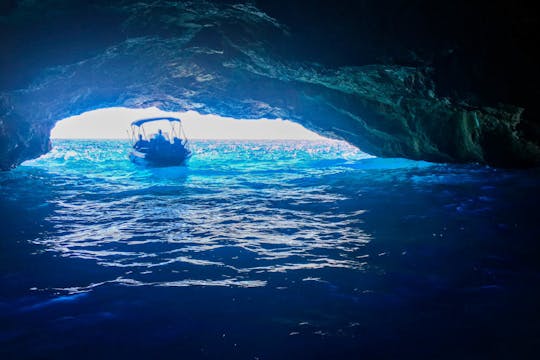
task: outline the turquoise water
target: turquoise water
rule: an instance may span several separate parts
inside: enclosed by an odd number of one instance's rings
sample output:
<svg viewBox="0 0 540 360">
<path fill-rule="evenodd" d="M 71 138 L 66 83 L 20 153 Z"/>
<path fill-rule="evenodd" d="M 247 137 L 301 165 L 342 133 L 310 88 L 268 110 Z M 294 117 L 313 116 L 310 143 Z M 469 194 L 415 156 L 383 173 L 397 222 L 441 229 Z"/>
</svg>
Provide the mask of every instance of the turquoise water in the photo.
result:
<svg viewBox="0 0 540 360">
<path fill-rule="evenodd" d="M 3 236 L 0 245 L 0 352 L 1 358 L 232 358 L 237 359 L 316 358 L 503 358 L 533 354 L 539 344 L 540 316 L 537 307 L 540 296 L 539 230 L 538 226 L 539 172 L 498 170 L 476 165 L 441 165 L 397 159 L 375 159 L 344 143 L 329 141 L 195 141 L 188 167 L 155 169 L 137 167 L 127 160 L 128 143 L 117 141 L 57 141 L 52 152 L 0 176 L 0 192 Z"/>
</svg>

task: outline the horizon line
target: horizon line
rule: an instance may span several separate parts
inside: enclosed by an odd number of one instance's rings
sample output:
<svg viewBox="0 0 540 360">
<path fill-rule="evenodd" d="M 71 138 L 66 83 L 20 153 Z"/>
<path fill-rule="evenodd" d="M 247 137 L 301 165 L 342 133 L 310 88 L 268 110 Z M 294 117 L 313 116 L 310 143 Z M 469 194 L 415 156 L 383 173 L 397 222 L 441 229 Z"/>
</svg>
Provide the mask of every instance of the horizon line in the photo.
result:
<svg viewBox="0 0 540 360">
<path fill-rule="evenodd" d="M 295 140 L 318 141 L 342 141 L 347 142 L 344 140 L 336 139 L 321 137 L 323 138 L 189 138 L 188 141 L 197 140 L 232 140 L 236 141 L 241 140 L 253 140 L 258 141 L 269 140 L 267 141 L 276 140 Z M 68 138 L 54 137 L 49 140 L 124 140 L 130 143 L 130 139 L 122 138 Z"/>
</svg>

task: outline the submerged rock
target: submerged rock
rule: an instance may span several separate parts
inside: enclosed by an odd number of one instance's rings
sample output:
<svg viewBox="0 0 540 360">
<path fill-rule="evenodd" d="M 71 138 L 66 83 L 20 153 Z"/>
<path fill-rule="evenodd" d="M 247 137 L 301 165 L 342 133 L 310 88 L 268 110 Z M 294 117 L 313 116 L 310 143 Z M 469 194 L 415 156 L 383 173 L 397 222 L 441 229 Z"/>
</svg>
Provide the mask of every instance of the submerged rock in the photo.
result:
<svg viewBox="0 0 540 360">
<path fill-rule="evenodd" d="M 3 82 L 0 97 L 0 168 L 7 169 L 50 150 L 49 133 L 57 120 L 86 111 L 111 106 L 122 106 L 138 108 L 156 106 L 164 110 L 194 110 L 200 113 L 245 118 L 288 118 L 328 137 L 343 139 L 374 155 L 443 162 L 477 162 L 500 166 L 536 166 L 540 160 L 536 121 L 524 118 L 525 110 L 533 114 L 527 101 L 495 96 L 485 88 L 465 89 L 440 73 L 449 69 L 437 56 L 442 49 L 431 41 L 423 41 L 418 49 L 407 43 L 411 34 L 393 32 L 394 44 L 404 40 L 410 48 L 397 47 L 394 54 L 383 41 L 379 50 L 365 34 L 355 33 L 355 27 L 338 30 L 334 33 L 356 50 L 348 58 L 341 43 L 335 43 L 335 54 L 329 46 L 332 35 L 328 26 L 314 24 L 301 19 L 301 10 L 296 16 L 298 23 L 291 21 L 291 15 L 262 0 L 259 4 L 222 1 L 166 2 L 96 1 L 84 8 L 62 1 L 46 1 L 38 3 L 18 2 L 0 19 L 2 30 L 10 30 L 14 37 L 34 43 L 53 29 L 39 49 L 23 45 L 22 54 L 8 55 L 9 65 L 20 57 L 26 65 L 29 57 L 54 54 L 49 58 L 37 60 Z M 384 12 L 374 19 L 366 17 L 377 13 L 375 3 L 367 2 L 368 12 L 361 13 L 350 3 L 351 14 L 343 14 L 341 20 L 357 16 L 378 26 L 384 22 Z M 371 53 L 364 61 L 358 61 L 356 35 L 364 40 Z M 306 32 L 321 38 L 321 48 L 316 51 L 306 36 Z M 76 31 L 62 35 L 54 31 L 60 21 Z M 94 35 L 88 28 L 95 20 L 98 26 Z M 21 19 L 37 21 L 28 31 L 28 22 L 20 23 Z M 305 8 L 306 13 L 319 21 L 313 10 Z M 372 34 L 375 40 L 382 35 L 380 29 Z M 409 54 L 406 60 L 399 59 L 405 49 Z M 474 65 L 478 58 L 471 55 L 470 60 Z M 469 76 L 465 65 L 462 77 Z M 422 50 L 426 55 L 413 55 Z M 287 20 L 285 25 L 277 15 Z"/>
</svg>

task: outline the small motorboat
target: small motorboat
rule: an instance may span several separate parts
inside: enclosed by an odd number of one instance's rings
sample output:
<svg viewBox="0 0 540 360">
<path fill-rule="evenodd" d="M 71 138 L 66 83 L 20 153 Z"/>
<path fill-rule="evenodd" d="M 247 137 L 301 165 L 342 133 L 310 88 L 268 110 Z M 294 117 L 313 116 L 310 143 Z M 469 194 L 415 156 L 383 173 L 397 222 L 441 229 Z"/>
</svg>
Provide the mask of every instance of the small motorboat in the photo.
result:
<svg viewBox="0 0 540 360">
<path fill-rule="evenodd" d="M 131 124 L 131 131 L 130 135 L 131 139 L 132 149 L 129 155 L 130 160 L 136 164 L 155 167 L 163 167 L 184 165 L 191 155 L 191 152 L 188 146 L 188 140 L 183 130 L 180 118 L 166 117 L 158 117 L 156 118 L 148 118 L 135 121 Z M 160 128 L 157 128 L 157 133 L 148 128 L 154 128 L 161 123 L 169 126 L 169 131 L 164 131 Z"/>
</svg>

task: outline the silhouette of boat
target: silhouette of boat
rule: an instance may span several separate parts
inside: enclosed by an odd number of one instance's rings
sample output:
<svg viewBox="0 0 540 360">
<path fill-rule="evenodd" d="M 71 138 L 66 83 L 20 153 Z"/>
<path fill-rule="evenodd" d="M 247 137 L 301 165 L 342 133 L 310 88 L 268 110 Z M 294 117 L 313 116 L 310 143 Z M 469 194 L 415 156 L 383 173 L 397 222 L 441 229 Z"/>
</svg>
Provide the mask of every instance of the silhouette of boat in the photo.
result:
<svg viewBox="0 0 540 360">
<path fill-rule="evenodd" d="M 185 165 L 192 153 L 188 147 L 188 140 L 183 130 L 181 120 L 173 117 L 158 117 L 142 119 L 132 122 L 130 135 L 131 139 L 132 149 L 129 155 L 130 160 L 135 163 L 140 165 L 156 167 L 161 167 Z M 147 133 L 147 123 L 167 122 L 170 129 L 169 131 L 164 131 L 159 127 L 157 132 Z"/>
</svg>

